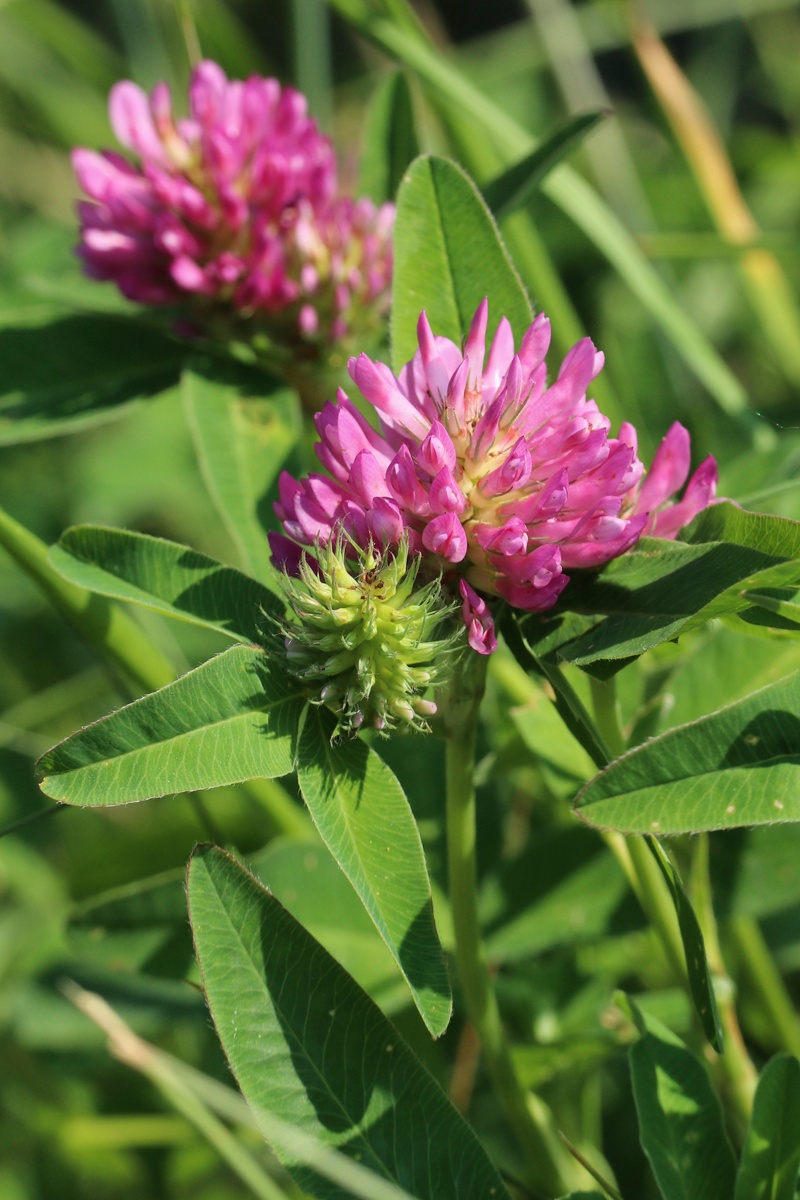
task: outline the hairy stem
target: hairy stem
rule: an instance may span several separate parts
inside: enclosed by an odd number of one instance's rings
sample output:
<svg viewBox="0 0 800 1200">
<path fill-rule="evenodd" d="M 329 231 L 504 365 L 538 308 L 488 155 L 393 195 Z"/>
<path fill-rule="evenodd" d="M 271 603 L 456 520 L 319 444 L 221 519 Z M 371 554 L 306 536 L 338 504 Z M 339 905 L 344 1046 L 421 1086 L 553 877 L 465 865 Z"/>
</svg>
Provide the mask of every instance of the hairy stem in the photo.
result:
<svg viewBox="0 0 800 1200">
<path fill-rule="evenodd" d="M 696 839 L 692 871 L 692 898 L 702 930 L 709 966 L 715 981 L 715 991 L 720 1017 L 725 1033 L 725 1055 L 713 1064 L 715 1073 L 719 1078 L 720 1091 L 728 1096 L 728 1107 L 736 1124 L 734 1130 L 739 1140 L 743 1140 L 752 1112 L 753 1099 L 758 1079 L 758 1073 L 748 1054 L 741 1031 L 735 1005 L 735 986 L 728 973 L 720 948 L 716 919 L 713 909 L 709 869 L 709 834 L 703 833 Z"/>
<path fill-rule="evenodd" d="M 447 824 L 448 876 L 456 946 L 456 963 L 467 1010 L 480 1041 L 484 1061 L 498 1098 L 526 1160 L 530 1184 L 550 1195 L 560 1195 L 575 1184 L 575 1167 L 560 1144 L 551 1122 L 534 1107 L 517 1075 L 507 1041 L 480 934 L 477 899 L 475 786 L 474 781 L 475 743 L 477 716 L 485 679 L 486 661 L 472 654 L 453 685 L 446 714 Z"/>
<path fill-rule="evenodd" d="M 741 963 L 742 970 L 762 1007 L 769 1017 L 776 1040 L 783 1049 L 800 1057 L 800 1019 L 756 919 L 745 916 L 735 916 L 729 922 L 729 931 Z"/>
</svg>

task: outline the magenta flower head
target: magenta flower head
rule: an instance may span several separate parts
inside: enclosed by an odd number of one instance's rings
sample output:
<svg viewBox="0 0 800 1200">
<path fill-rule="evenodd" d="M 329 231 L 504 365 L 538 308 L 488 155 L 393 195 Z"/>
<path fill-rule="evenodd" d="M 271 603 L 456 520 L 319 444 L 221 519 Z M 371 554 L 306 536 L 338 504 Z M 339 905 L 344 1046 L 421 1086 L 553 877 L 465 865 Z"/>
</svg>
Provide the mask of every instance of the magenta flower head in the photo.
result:
<svg viewBox="0 0 800 1200">
<path fill-rule="evenodd" d="M 144 304 L 190 304 L 196 318 L 235 313 L 279 340 L 326 341 L 338 339 L 365 313 L 386 309 L 391 271 L 392 206 L 377 209 L 368 199 L 355 202 L 339 195 L 334 150 L 307 113 L 305 97 L 275 80 L 254 76 L 244 82 L 229 81 L 218 65 L 204 61 L 193 72 L 189 92 L 189 117 L 176 119 L 168 86 L 159 83 L 149 97 L 132 82 L 117 83 L 110 95 L 110 118 L 115 134 L 134 161 L 113 152 L 73 151 L 73 162 L 79 182 L 90 201 L 80 203 L 81 239 L 78 251 L 91 278 L 113 281 L 128 298 Z"/>
<path fill-rule="evenodd" d="M 407 534 L 410 550 L 459 589 L 470 646 L 479 653 L 490 654 L 496 645 L 492 616 L 485 597 L 500 597 L 516 608 L 539 613 L 553 606 L 569 580 L 566 569 L 599 567 L 629 549 L 645 530 L 669 537 L 709 499 L 713 459 L 698 470 L 682 503 L 663 508 L 688 471 L 688 434 L 674 425 L 656 458 L 652 475 L 640 488 L 644 468 L 636 454 L 635 431 L 626 424 L 617 438 L 609 436 L 610 422 L 585 393 L 604 361 L 588 338 L 569 351 L 554 382 L 547 386 L 545 358 L 550 338 L 549 320 L 541 313 L 526 332 L 516 353 L 510 323 L 503 317 L 486 355 L 487 301 L 476 312 L 463 350 L 448 339 L 434 336 L 423 312 L 418 324 L 419 350 L 398 376 L 363 354 L 349 362 L 350 376 L 381 419 L 377 432 L 342 392 L 315 417 L 320 439 L 316 453 L 331 477 L 317 474 L 299 482 L 284 474 L 277 509 L 285 534 L 273 536 L 274 560 L 292 570 L 300 547 L 330 539 L 341 526 L 359 543 L 392 544 Z"/>
</svg>

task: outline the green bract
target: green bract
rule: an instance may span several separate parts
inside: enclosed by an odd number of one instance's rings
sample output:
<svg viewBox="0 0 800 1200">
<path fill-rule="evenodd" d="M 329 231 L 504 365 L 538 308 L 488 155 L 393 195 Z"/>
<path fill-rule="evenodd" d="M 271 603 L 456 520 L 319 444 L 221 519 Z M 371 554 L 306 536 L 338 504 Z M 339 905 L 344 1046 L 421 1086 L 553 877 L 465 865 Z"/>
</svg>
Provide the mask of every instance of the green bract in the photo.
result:
<svg viewBox="0 0 800 1200">
<path fill-rule="evenodd" d="M 334 736 L 354 734 L 365 724 L 387 732 L 403 723 L 427 732 L 427 718 L 436 712 L 436 703 L 422 694 L 444 680 L 460 647 L 465 644 L 462 626 L 449 623 L 456 606 L 444 596 L 440 578 L 416 587 L 420 559 L 409 557 L 407 537 L 388 553 L 371 544 L 362 549 L 342 533 L 329 545 L 302 555 L 298 577 L 284 576 L 284 589 L 294 617 L 285 627 L 284 654 L 288 671 L 309 686 L 309 699 L 328 706 L 338 717 Z"/>
</svg>

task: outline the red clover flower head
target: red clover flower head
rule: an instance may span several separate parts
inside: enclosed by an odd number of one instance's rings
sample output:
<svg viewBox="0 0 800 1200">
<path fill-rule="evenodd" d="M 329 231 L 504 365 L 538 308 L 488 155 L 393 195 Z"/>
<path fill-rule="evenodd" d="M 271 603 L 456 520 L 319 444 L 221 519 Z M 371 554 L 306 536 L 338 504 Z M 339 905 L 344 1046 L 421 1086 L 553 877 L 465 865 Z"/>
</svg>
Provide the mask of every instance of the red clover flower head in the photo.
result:
<svg viewBox="0 0 800 1200">
<path fill-rule="evenodd" d="M 554 382 L 547 386 L 545 360 L 551 329 L 545 314 L 537 315 L 516 352 L 509 322 L 503 317 L 486 355 L 487 301 L 476 312 L 463 349 L 446 338 L 434 336 L 423 312 L 418 324 L 419 350 L 398 375 L 363 354 L 349 362 L 350 377 L 378 414 L 380 430 L 374 429 L 342 391 L 315 418 L 320 440 L 315 452 L 330 475 L 314 474 L 299 482 L 283 473 L 277 510 L 285 532 L 272 537 L 274 561 L 292 572 L 300 547 L 330 540 L 342 528 L 359 544 L 390 545 L 407 536 L 410 551 L 424 557 L 429 573 L 440 571 L 446 582 L 458 582 L 470 646 L 479 653 L 490 654 L 496 645 L 492 616 L 484 596 L 501 597 L 516 608 L 539 613 L 553 606 L 569 581 L 565 569 L 599 567 L 629 549 L 644 532 L 670 538 L 713 498 L 717 466 L 708 458 L 690 480 L 683 500 L 669 507 L 669 499 L 685 480 L 689 466 L 689 434 L 677 423 L 670 429 L 644 482 L 633 426 L 623 424 L 618 437 L 609 436 L 610 422 L 585 393 L 603 365 L 603 356 L 586 337 L 568 353 Z"/>
<path fill-rule="evenodd" d="M 202 320 L 221 312 L 251 319 L 277 340 L 328 342 L 342 338 L 361 318 L 373 323 L 386 309 L 391 273 L 392 205 L 377 208 L 367 199 L 355 201 L 339 194 L 334 148 L 307 113 L 305 96 L 273 79 L 254 76 L 244 81 L 229 81 L 220 66 L 206 60 L 193 71 L 189 91 L 189 117 L 176 119 L 168 86 L 158 83 L 149 97 L 131 81 L 120 82 L 111 91 L 109 107 L 113 132 L 134 161 L 115 153 L 76 149 L 72 158 L 80 186 L 91 200 L 80 203 L 81 239 L 78 251 L 91 278 L 113 281 L 128 298 L 147 305 L 191 303 L 192 314 Z"/>
</svg>

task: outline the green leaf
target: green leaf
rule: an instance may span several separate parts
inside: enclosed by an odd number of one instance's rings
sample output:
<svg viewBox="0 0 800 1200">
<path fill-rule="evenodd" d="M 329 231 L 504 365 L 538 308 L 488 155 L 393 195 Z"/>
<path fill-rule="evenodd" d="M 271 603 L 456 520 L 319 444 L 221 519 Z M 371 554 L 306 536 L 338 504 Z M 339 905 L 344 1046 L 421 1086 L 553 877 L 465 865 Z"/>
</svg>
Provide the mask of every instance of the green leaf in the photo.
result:
<svg viewBox="0 0 800 1200">
<path fill-rule="evenodd" d="M 748 603 L 779 618 L 779 622 L 764 616 L 762 621 L 767 625 L 784 629 L 795 629 L 800 628 L 800 605 L 794 598 L 796 594 L 796 589 L 792 589 L 788 594 L 777 592 L 771 594 L 755 591 L 744 590 L 741 595 Z"/>
<path fill-rule="evenodd" d="M 740 916 L 761 918 L 800 906 L 800 825 L 781 825 L 759 826 L 724 839 L 714 854 L 715 843 L 712 839 L 712 880 L 715 910 L 722 916 Z"/>
<path fill-rule="evenodd" d="M 359 738 L 331 746 L 333 722 L 326 710 L 309 709 L 298 747 L 298 783 L 314 822 L 328 848 L 352 884 L 408 982 L 417 1007 L 434 1038 L 446 1030 L 452 1010 L 450 986 L 434 922 L 430 886 L 417 826 L 403 790 L 390 768 Z"/>
<path fill-rule="evenodd" d="M 800 820 L 800 789 L 798 785 L 800 761 L 800 671 L 704 718 L 664 733 L 622 756 L 590 781 L 576 799 L 576 813 L 590 825 L 632 833 L 677 833 Z"/>
<path fill-rule="evenodd" d="M 678 873 L 661 844 L 654 837 L 647 837 L 647 844 L 657 863 L 671 892 L 677 916 L 685 954 L 689 986 L 696 1012 L 699 1016 L 708 1041 L 719 1054 L 723 1053 L 723 1033 L 703 936 L 699 922 Z"/>
<path fill-rule="evenodd" d="M 610 115 L 609 110 L 600 110 L 571 117 L 534 150 L 483 187 L 482 192 L 485 201 L 499 221 L 524 205 L 550 171 L 586 137 L 589 132 Z"/>
<path fill-rule="evenodd" d="M 376 91 L 369 106 L 360 163 L 358 192 L 368 196 L 378 205 L 394 199 L 402 177 L 411 162 L 420 153 L 415 125 L 411 92 L 406 76 L 399 70 L 386 78 Z"/>
<path fill-rule="evenodd" d="M 698 652 L 681 656 L 666 685 L 675 705 L 663 713 L 666 728 L 685 724 L 744 697 L 800 668 L 800 641 L 765 638 L 742 640 L 741 633 L 729 627 L 727 623 L 708 628 L 691 643 Z"/>
<path fill-rule="evenodd" d="M 365 991 L 374 996 L 379 993 L 382 1007 L 387 994 L 407 1008 L 408 992 L 394 959 L 349 881 L 326 847 L 316 837 L 313 842 L 279 839 L 257 854 L 249 865 L 256 876 L 303 927 L 328 951 Z"/>
<path fill-rule="evenodd" d="M 643 1036 L 630 1049 L 629 1058 L 641 1143 L 650 1162 L 664 1200 L 730 1200 L 734 1188 L 735 1160 L 724 1130 L 721 1108 L 702 1064 L 677 1037 L 654 1017 L 642 1012 L 628 999 Z"/>
<path fill-rule="evenodd" d="M 600 574 L 576 573 L 570 582 L 567 601 L 569 612 L 557 608 L 540 616 L 535 613 L 517 620 L 528 648 L 541 659 L 557 657 L 605 676 L 646 651 L 699 627 L 710 619 L 747 610 L 750 606 L 742 591 L 789 584 L 800 580 L 800 558 L 788 560 L 758 548 L 725 542 L 690 545 L 658 539 L 644 539 L 636 550 L 611 561 Z"/>
<path fill-rule="evenodd" d="M 416 160 L 408 170 L 398 193 L 394 239 L 395 255 L 391 325 L 392 358 L 395 370 L 399 370 L 417 351 L 416 327 L 420 312 L 424 309 L 435 335 L 446 336 L 460 346 L 481 299 L 489 297 L 490 337 L 503 315 L 510 321 L 517 345 L 532 320 L 531 304 L 501 240 L 494 221 L 472 180 L 453 161 L 427 155 Z"/>
<path fill-rule="evenodd" d="M 609 935 L 619 928 L 619 917 L 624 930 L 641 923 L 626 880 L 613 857 L 594 836 L 579 827 L 548 836 L 540 834 L 534 844 L 504 867 L 500 875 L 485 880 L 482 890 L 481 909 L 486 931 L 487 952 L 493 962 L 505 963 L 528 960 L 558 945 L 573 946 Z"/>
<path fill-rule="evenodd" d="M 750 547 L 779 558 L 800 558 L 800 522 L 781 517 L 747 511 L 731 501 L 724 501 L 707 506 L 682 533 L 682 540 L 693 544 L 703 542 L 727 542 Z"/>
<path fill-rule="evenodd" d="M 118 805 L 175 793 L 288 774 L 293 768 L 296 735 L 304 703 L 301 689 L 278 672 L 272 672 L 264 651 L 236 645 L 160 690 L 117 711 L 66 739 L 42 757 L 37 765 L 41 789 L 55 800 L 82 806 Z"/>
<path fill-rule="evenodd" d="M 297 1143 L 269 1118 L 277 1116 L 303 1134 L 339 1151 L 422 1200 L 508 1200 L 508 1193 L 472 1132 L 383 1015 L 340 967 L 252 876 L 220 849 L 203 847 L 194 854 L 188 872 L 189 907 L 196 948 L 210 1010 L 232 1069 L 275 1151 L 304 1190 L 324 1200 L 351 1200 L 349 1191 L 327 1182 L 299 1159 Z"/>
<path fill-rule="evenodd" d="M 733 1200 L 795 1200 L 800 1165 L 800 1061 L 790 1054 L 779 1054 L 770 1059 L 762 1071 L 754 1099 L 752 1118 L 747 1132 Z"/>
<path fill-rule="evenodd" d="M 286 459 L 300 437 L 301 425 L 295 393 L 261 372 L 238 364 L 195 359 L 183 372 L 181 383 L 188 421 L 204 479 L 210 495 L 249 573 L 268 583 L 276 579 L 265 530 L 272 516 L 270 491 Z"/>
<path fill-rule="evenodd" d="M 278 619 L 284 610 L 272 592 L 251 578 L 179 543 L 118 529 L 86 525 L 69 528 L 49 552 L 49 562 L 64 578 L 94 593 L 144 606 L 166 615 L 216 630 L 236 640 L 251 642 L 262 640 L 270 618 Z"/>
<path fill-rule="evenodd" d="M 81 315 L 64 317 L 46 325 L 0 328 L 0 445 L 44 438 L 90 426 L 122 414 L 125 406 L 176 386 L 188 351 L 180 342 L 132 318 Z"/>
<path fill-rule="evenodd" d="M 523 706 L 510 709 L 509 715 L 516 729 L 538 768 L 547 772 L 548 786 L 552 789 L 558 779 L 562 780 L 559 790 L 563 790 L 565 795 L 573 795 L 577 785 L 582 784 L 592 777 L 596 769 L 592 759 L 566 727 L 544 688 L 538 689 L 531 688 L 531 699 Z"/>
<path fill-rule="evenodd" d="M 603 767 L 613 758 L 613 754 L 596 728 L 585 707 L 558 665 L 538 656 L 529 639 L 529 632 L 535 636 L 536 627 L 531 628 L 526 619 L 521 619 L 516 610 L 508 608 L 502 616 L 501 625 L 504 638 L 515 658 L 523 669 L 541 676 L 547 680 L 553 690 L 553 703 L 564 724 L 596 766 Z M 565 614 L 567 621 L 573 615 Z"/>
</svg>

